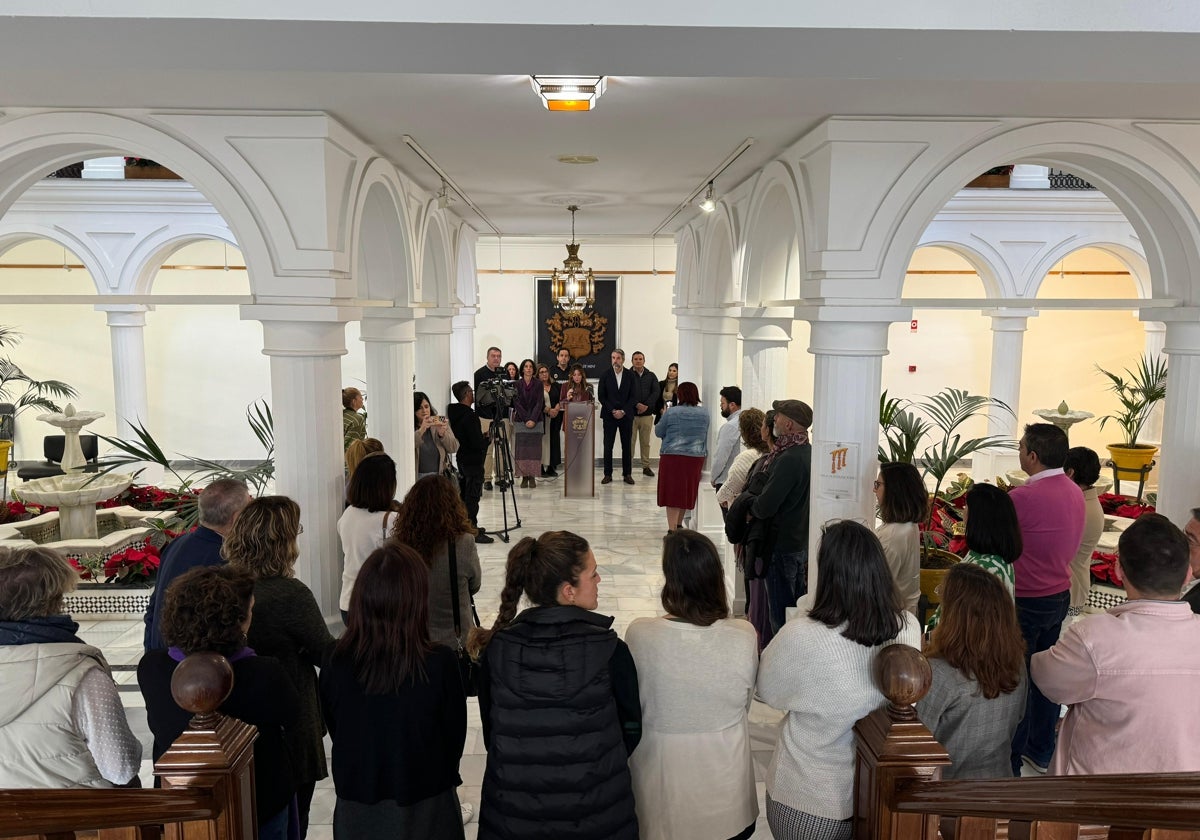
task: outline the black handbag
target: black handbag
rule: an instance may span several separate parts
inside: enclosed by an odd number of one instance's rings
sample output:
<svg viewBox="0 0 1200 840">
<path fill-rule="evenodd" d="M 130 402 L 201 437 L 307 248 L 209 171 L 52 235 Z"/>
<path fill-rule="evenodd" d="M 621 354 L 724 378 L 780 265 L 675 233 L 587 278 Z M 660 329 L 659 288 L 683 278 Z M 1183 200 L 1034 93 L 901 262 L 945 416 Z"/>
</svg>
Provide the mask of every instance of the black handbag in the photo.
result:
<svg viewBox="0 0 1200 840">
<path fill-rule="evenodd" d="M 472 659 L 462 644 L 462 638 L 460 614 L 460 601 L 457 570 L 457 558 L 455 540 L 451 539 L 448 543 L 449 569 L 454 628 L 456 640 L 456 655 L 466 696 L 477 696 L 480 665 Z M 471 610 L 476 626 L 480 624 L 473 597 L 471 597 Z"/>
</svg>

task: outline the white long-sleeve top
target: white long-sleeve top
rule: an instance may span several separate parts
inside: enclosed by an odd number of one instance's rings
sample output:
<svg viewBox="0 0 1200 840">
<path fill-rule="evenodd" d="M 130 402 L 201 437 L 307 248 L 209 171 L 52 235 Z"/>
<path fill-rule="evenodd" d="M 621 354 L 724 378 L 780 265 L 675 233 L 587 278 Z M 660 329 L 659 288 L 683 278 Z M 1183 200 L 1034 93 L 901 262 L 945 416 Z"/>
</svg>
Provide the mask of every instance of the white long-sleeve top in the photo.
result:
<svg viewBox="0 0 1200 840">
<path fill-rule="evenodd" d="M 920 649 L 921 630 L 914 615 L 905 611 L 905 624 L 895 639 L 877 646 L 865 647 L 841 635 L 844 625 L 833 629 L 808 617 L 809 600 L 802 599 L 801 615 L 785 624 L 762 654 L 757 681 L 759 697 L 771 707 L 788 712 L 766 779 L 767 792 L 776 803 L 825 819 L 844 820 L 853 816 L 854 751 L 852 729 L 857 721 L 886 702 L 872 678 L 875 655 L 888 644 L 901 643 Z"/>
<path fill-rule="evenodd" d="M 716 497 L 718 504 L 725 506 L 731 503 L 742 493 L 746 485 L 750 470 L 756 461 L 765 454 L 753 449 L 744 449 L 739 453 L 730 467 L 723 484 L 717 492 Z"/>
</svg>

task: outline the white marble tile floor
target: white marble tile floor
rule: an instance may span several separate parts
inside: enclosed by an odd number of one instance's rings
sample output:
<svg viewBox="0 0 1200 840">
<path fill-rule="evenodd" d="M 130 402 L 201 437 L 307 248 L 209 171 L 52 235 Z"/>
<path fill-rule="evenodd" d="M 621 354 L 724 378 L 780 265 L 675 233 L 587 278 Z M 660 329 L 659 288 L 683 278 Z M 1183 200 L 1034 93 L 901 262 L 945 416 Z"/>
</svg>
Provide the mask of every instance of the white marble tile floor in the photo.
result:
<svg viewBox="0 0 1200 840">
<path fill-rule="evenodd" d="M 539 480 L 537 488 L 515 490 L 522 527 L 511 532 L 511 542 L 479 546 L 484 582 L 476 604 L 485 627 L 494 620 L 508 551 L 521 537 L 538 535 L 549 529 L 573 530 L 591 542 L 601 573 L 599 612 L 615 616 L 614 628 L 622 634 L 635 617 L 659 615 L 662 611 L 658 598 L 662 582 L 659 565 L 661 540 L 666 531 L 665 513 L 655 505 L 656 480 L 637 475 L 634 487 L 617 482 L 602 486 L 597 479 L 595 499 L 564 501 L 560 480 Z M 144 707 L 132 669 L 142 654 L 142 622 L 89 620 L 81 624 L 81 638 L 102 648 L 112 665 L 120 667 L 116 674 L 134 731 L 143 740 L 144 754 L 149 758 L 151 741 L 145 719 Z M 459 791 L 461 799 L 478 807 L 486 753 L 482 741 L 477 702 L 470 700 L 466 750 L 459 770 L 465 783 Z M 775 746 L 781 715 L 757 702 L 751 710 L 753 756 L 761 803 L 764 790 L 762 781 Z M 319 783 L 311 810 L 309 838 L 320 840 L 332 838 L 331 823 L 335 797 L 331 778 Z M 491 530 L 502 522 L 500 493 L 485 491 L 479 521 Z M 760 816 L 754 838 L 770 838 L 764 815 Z M 151 783 L 150 760 L 143 762 L 143 783 Z M 476 837 L 476 822 L 467 825 L 468 840 Z M 509 522 L 514 523 L 512 498 L 508 499 Z M 720 533 L 709 534 L 721 545 Z M 700 493 L 712 493 L 706 486 Z"/>
</svg>

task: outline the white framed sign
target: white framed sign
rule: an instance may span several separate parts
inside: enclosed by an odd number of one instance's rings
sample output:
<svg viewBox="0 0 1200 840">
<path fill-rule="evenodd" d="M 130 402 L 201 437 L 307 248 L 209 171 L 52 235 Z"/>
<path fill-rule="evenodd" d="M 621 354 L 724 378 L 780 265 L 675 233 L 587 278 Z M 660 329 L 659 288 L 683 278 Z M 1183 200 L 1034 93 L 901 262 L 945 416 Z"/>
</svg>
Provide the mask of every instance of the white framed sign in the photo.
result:
<svg viewBox="0 0 1200 840">
<path fill-rule="evenodd" d="M 814 443 L 812 456 L 816 465 L 818 497 L 827 499 L 856 502 L 860 495 L 859 475 L 860 461 L 860 444 L 851 442 L 827 441 Z"/>
</svg>

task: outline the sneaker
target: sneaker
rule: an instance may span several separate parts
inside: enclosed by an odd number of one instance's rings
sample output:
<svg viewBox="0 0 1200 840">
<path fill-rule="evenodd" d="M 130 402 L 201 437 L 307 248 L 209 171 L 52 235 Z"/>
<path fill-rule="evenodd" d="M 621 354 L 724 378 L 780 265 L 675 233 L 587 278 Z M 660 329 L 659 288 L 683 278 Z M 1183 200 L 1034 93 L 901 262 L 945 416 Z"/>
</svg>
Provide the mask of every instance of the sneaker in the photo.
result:
<svg viewBox="0 0 1200 840">
<path fill-rule="evenodd" d="M 493 491 L 493 485 L 492 481 L 486 481 L 483 486 L 484 491 Z"/>
<path fill-rule="evenodd" d="M 460 805 L 463 825 L 468 825 L 474 816 L 474 808 L 472 804 L 467 802 L 460 803 Z"/>
<path fill-rule="evenodd" d="M 494 539 L 481 530 L 476 536 L 474 540 L 475 544 L 490 544 L 494 543 Z"/>
<path fill-rule="evenodd" d="M 624 483 L 631 485 L 635 485 L 635 482 L 631 475 L 625 475 L 623 478 Z"/>
<path fill-rule="evenodd" d="M 655 474 L 652 469 L 648 467 L 644 467 L 642 472 L 644 476 L 650 477 L 654 477 Z"/>
<path fill-rule="evenodd" d="M 601 479 L 601 484 L 610 484 L 613 480 L 611 475 L 606 475 Z"/>
<path fill-rule="evenodd" d="M 1030 757 L 1026 755 L 1022 755 L 1022 766 L 1040 775 L 1045 775 L 1048 771 L 1048 766 L 1040 764 Z"/>
</svg>

